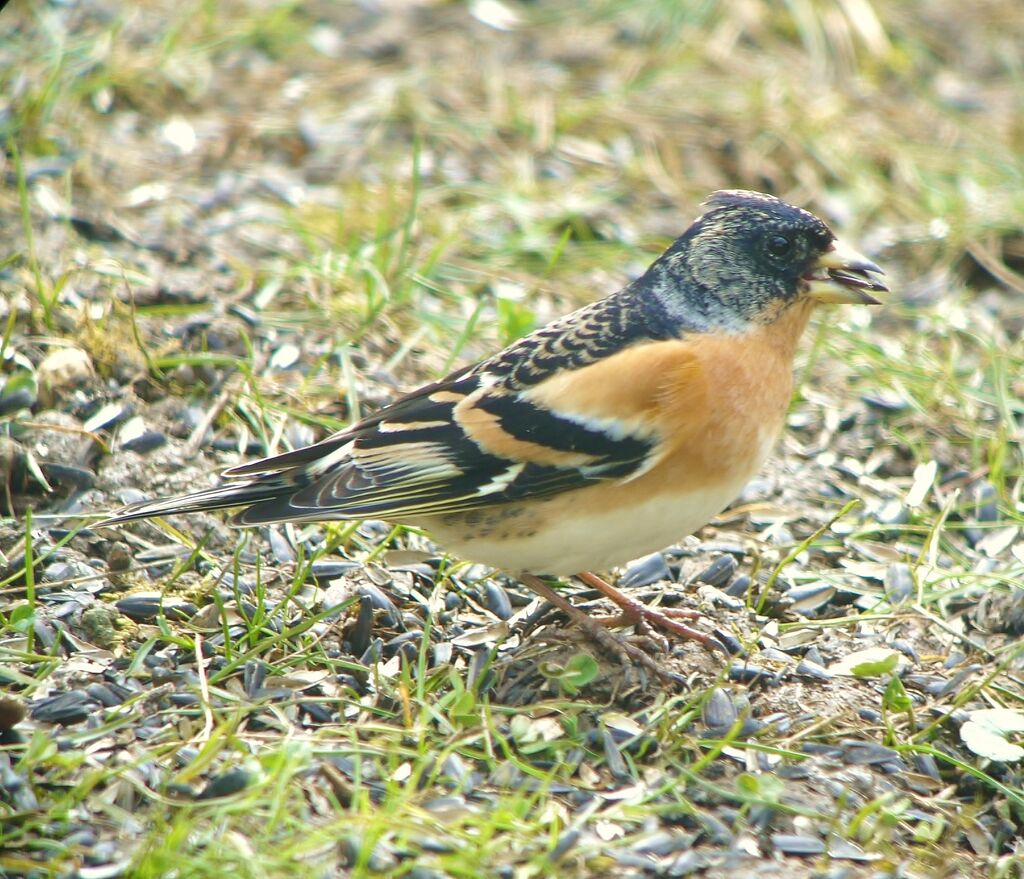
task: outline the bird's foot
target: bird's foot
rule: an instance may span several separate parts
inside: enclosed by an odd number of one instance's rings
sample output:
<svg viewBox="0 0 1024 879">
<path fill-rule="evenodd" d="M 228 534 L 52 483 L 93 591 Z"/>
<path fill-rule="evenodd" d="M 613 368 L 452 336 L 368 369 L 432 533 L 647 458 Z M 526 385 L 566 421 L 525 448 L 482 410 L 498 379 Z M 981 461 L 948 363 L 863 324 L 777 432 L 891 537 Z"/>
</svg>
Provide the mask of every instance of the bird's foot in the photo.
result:
<svg viewBox="0 0 1024 879">
<path fill-rule="evenodd" d="M 583 572 L 577 575 L 582 582 L 600 592 L 621 608 L 621 613 L 612 617 L 590 618 L 604 626 L 634 625 L 642 635 L 645 629 L 657 629 L 679 638 L 698 641 L 709 650 L 726 653 L 724 646 L 712 636 L 678 621 L 682 619 L 693 620 L 703 617 L 699 612 L 686 609 L 650 607 L 638 601 L 591 572 Z"/>
<path fill-rule="evenodd" d="M 684 677 L 668 669 L 635 644 L 623 640 L 612 633 L 600 621 L 574 605 L 540 578 L 529 574 L 522 574 L 519 578 L 523 584 L 561 610 L 594 642 L 608 653 L 614 656 L 629 670 L 636 664 L 661 679 L 676 683 L 685 683 Z"/>
</svg>

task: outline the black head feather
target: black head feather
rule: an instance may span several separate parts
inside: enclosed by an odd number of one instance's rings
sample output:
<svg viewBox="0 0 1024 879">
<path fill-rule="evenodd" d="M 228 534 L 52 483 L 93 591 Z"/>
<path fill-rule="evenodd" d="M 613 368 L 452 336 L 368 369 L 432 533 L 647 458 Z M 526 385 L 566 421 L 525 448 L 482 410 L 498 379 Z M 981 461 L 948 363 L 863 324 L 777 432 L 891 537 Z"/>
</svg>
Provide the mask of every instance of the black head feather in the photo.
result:
<svg viewBox="0 0 1024 879">
<path fill-rule="evenodd" d="M 717 191 L 704 202 L 706 209 L 653 265 L 639 282 L 651 292 L 668 315 L 688 329 L 738 331 L 751 324 L 772 320 L 787 303 L 797 299 L 801 278 L 836 239 L 830 229 L 815 215 L 766 194 L 737 190 Z"/>
</svg>

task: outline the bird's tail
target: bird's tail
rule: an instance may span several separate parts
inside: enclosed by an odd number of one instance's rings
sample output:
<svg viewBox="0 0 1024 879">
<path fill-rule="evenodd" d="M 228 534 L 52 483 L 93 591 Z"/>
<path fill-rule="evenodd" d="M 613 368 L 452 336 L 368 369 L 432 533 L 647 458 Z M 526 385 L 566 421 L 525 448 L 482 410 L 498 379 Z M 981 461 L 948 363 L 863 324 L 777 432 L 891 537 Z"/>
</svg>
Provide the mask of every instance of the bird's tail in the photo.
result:
<svg viewBox="0 0 1024 879">
<path fill-rule="evenodd" d="M 235 507 L 247 507 L 254 504 L 279 497 L 284 486 L 281 479 L 257 479 L 244 482 L 230 483 L 199 492 L 167 498 L 142 501 L 130 504 L 118 510 L 113 515 L 95 524 L 102 526 L 117 524 L 135 520 L 167 515 L 219 510 Z"/>
<path fill-rule="evenodd" d="M 315 444 L 236 466 L 222 472 L 225 484 L 198 492 L 169 498 L 141 501 L 125 506 L 97 524 L 102 526 L 158 516 L 208 511 L 238 507 L 245 508 L 233 518 L 234 524 L 245 525 L 264 524 L 277 521 L 327 518 L 323 511 L 298 509 L 289 505 L 288 498 L 328 471 L 344 462 L 352 447 L 352 437 L 343 431 Z M 268 506 L 255 506 L 271 501 Z"/>
</svg>

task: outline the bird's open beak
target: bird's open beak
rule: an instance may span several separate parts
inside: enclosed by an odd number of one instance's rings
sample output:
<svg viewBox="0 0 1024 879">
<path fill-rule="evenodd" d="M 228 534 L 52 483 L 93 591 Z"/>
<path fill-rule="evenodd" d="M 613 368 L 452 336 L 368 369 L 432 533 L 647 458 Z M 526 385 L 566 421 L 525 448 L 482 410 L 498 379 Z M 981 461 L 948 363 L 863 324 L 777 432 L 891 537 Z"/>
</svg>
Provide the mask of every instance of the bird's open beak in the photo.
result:
<svg viewBox="0 0 1024 879">
<path fill-rule="evenodd" d="M 870 292 L 884 292 L 889 289 L 873 276 L 884 274 L 880 267 L 860 254 L 846 247 L 840 241 L 836 241 L 813 265 L 810 271 L 804 275 L 808 295 L 814 300 L 825 303 L 872 304 L 882 304 Z"/>
</svg>

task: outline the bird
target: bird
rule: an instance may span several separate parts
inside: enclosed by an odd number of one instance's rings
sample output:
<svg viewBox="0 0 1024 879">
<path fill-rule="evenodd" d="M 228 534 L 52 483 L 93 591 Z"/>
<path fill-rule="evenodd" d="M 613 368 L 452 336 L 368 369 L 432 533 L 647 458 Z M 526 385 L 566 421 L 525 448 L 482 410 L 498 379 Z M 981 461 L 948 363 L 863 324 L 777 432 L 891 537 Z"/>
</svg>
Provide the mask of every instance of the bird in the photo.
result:
<svg viewBox="0 0 1024 879">
<path fill-rule="evenodd" d="M 769 194 L 725 189 L 708 196 L 697 219 L 642 274 L 623 288 L 529 333 L 488 358 L 424 385 L 319 442 L 224 470 L 220 485 L 188 495 L 131 503 L 100 523 L 109 526 L 143 518 L 241 507 L 231 521 L 238 526 L 370 518 L 419 527 L 453 556 L 505 571 L 566 614 L 587 636 L 630 666 L 638 662 L 660 675 L 665 669 L 648 652 L 609 630 L 626 623 L 724 649 L 717 639 L 681 621 L 701 616 L 690 610 L 647 606 L 600 576 L 614 567 L 667 547 L 699 529 L 734 500 L 765 463 L 782 429 L 793 390 L 793 366 L 797 343 L 818 304 L 881 304 L 874 294 L 887 291 L 878 265 L 843 244 L 818 216 Z M 572 603 L 548 580 L 574 576 L 617 604 L 619 615 L 599 620 Z"/>
</svg>

